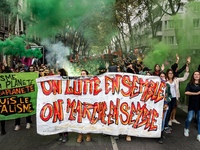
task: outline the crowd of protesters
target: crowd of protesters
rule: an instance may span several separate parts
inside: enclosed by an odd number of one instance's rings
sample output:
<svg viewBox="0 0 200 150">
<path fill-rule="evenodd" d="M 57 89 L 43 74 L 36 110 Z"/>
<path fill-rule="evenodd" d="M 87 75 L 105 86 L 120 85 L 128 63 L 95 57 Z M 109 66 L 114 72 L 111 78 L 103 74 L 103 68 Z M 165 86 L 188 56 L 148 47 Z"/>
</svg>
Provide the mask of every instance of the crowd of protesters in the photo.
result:
<svg viewBox="0 0 200 150">
<path fill-rule="evenodd" d="M 172 123 L 179 124 L 181 123 L 176 119 L 176 111 L 178 103 L 180 99 L 180 83 L 186 81 L 189 76 L 189 65 L 191 60 L 189 56 L 184 64 L 179 70 L 179 57 L 180 56 L 176 55 L 176 59 L 174 64 L 172 64 L 170 68 L 166 68 L 162 63 L 162 65 L 156 64 L 153 69 L 148 69 L 150 68 L 144 66 L 142 62 L 138 60 L 134 61 L 128 58 L 118 64 L 113 62 L 104 66 L 99 66 L 98 72 L 89 75 L 98 75 L 102 74 L 106 72 L 125 72 L 135 74 L 145 75 L 152 76 L 159 76 L 162 81 L 166 83 L 166 92 L 164 104 L 163 108 L 163 112 L 162 129 L 161 136 L 158 141 L 161 145 L 163 143 L 163 139 L 166 134 L 170 134 L 172 131 Z M 189 96 L 188 115 L 185 124 L 184 135 L 189 137 L 189 125 L 192 119 L 194 114 L 196 114 L 198 128 L 198 132 L 197 139 L 200 143 L 200 73 L 199 75 L 200 66 L 197 66 L 198 69 L 192 75 L 190 81 L 186 87 L 185 94 Z M 49 66 L 42 64 L 38 65 L 33 63 L 32 65 L 28 66 L 24 65 L 21 61 L 15 61 L 13 65 L 13 69 L 10 69 L 5 61 L 1 64 L 0 73 L 23 72 L 34 72 L 32 71 L 38 72 L 39 76 L 40 77 L 52 75 L 70 76 L 65 69 L 57 67 L 53 68 L 49 68 Z M 68 139 L 68 133 L 59 133 L 59 140 L 65 143 Z M 32 121 L 29 115 L 26 119 L 26 129 L 30 129 Z M 2 135 L 6 134 L 5 127 L 5 121 L 1 121 L 1 133 Z M 20 118 L 15 120 L 15 126 L 14 130 L 20 130 Z M 82 76 L 88 76 L 90 73 L 86 70 L 80 70 Z M 77 142 L 80 143 L 83 139 L 83 134 L 78 134 Z M 87 133 L 86 136 L 86 141 L 92 141 L 91 134 Z M 131 141 L 131 136 L 127 135 L 126 137 L 126 141 Z M 184 73 L 183 77 L 179 77 L 181 73 Z M 120 137 L 114 137 L 117 139 Z"/>
</svg>

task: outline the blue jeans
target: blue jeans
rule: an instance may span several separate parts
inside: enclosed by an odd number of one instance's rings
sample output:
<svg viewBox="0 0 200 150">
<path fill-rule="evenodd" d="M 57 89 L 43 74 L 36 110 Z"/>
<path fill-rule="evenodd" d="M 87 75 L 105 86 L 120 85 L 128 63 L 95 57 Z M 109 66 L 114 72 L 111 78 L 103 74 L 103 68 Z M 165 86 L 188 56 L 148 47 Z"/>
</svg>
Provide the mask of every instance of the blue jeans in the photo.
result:
<svg viewBox="0 0 200 150">
<path fill-rule="evenodd" d="M 168 110 L 168 109 L 164 112 L 162 122 L 162 126 L 161 131 L 163 131 L 165 126 L 165 122 Z"/>
<path fill-rule="evenodd" d="M 192 121 L 195 111 L 194 110 L 190 110 L 188 113 L 187 120 L 186 118 L 185 124 L 185 128 L 188 129 L 189 129 L 190 122 Z M 196 110 L 197 116 L 198 130 L 198 134 L 200 134 L 200 110 L 198 110 L 197 112 Z"/>
</svg>

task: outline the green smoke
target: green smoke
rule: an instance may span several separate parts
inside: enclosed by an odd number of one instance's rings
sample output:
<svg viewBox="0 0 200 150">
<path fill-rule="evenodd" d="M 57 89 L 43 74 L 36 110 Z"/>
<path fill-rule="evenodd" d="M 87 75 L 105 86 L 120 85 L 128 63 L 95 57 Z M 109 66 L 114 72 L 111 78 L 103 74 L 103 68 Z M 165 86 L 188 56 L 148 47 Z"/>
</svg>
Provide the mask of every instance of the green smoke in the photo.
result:
<svg viewBox="0 0 200 150">
<path fill-rule="evenodd" d="M 181 98 L 182 103 L 187 103 L 187 101 L 183 98 L 186 85 L 188 82 L 190 78 L 192 73 L 196 70 L 197 70 L 198 66 L 200 63 L 199 59 L 200 53 L 200 28 L 199 30 L 200 25 L 199 20 L 200 6 L 200 2 L 189 2 L 189 3 L 185 5 L 186 11 L 183 13 L 179 13 L 175 16 L 171 16 L 170 20 L 172 20 L 173 25 L 172 23 L 173 28 L 169 31 L 173 32 L 176 37 L 176 44 L 171 45 L 166 43 L 159 43 L 152 45 L 150 52 L 145 56 L 144 62 L 146 66 L 151 67 L 157 63 L 159 64 L 164 63 L 165 63 L 165 61 L 169 62 L 169 65 L 165 67 L 167 68 L 165 69 L 171 68 L 171 65 L 176 62 L 176 58 L 175 55 L 178 54 L 180 58 L 179 64 L 179 68 L 183 66 L 186 62 L 187 57 L 191 56 L 191 62 L 189 66 L 190 70 L 190 76 L 188 80 L 182 83 L 181 84 L 181 90 L 182 100 Z M 184 75 L 182 74 L 181 73 L 180 77 Z"/>
<path fill-rule="evenodd" d="M 151 68 L 154 68 L 154 65 L 157 64 L 161 65 L 164 64 L 166 65 L 165 62 L 170 60 L 168 60 L 168 59 L 170 55 L 171 52 L 170 49 L 169 45 L 166 44 L 162 42 L 159 42 L 159 43 L 155 41 L 154 40 L 151 44 L 151 48 L 152 48 L 151 50 L 146 56 L 143 61 L 145 65 Z"/>
<path fill-rule="evenodd" d="M 177 38 L 179 43 L 178 52 L 179 53 L 181 57 L 185 58 L 189 56 L 191 56 L 192 60 L 190 67 L 192 70 L 192 71 L 197 69 L 198 64 L 200 63 L 199 58 L 200 36 L 200 32 L 199 28 L 200 26 L 198 18 L 199 18 L 200 8 L 200 2 L 191 2 L 187 4 L 186 7 L 187 8 L 185 13 L 184 16 L 177 15 L 175 19 L 175 22 L 179 22 L 182 18 L 183 22 L 183 26 L 181 27 L 176 24 L 177 32 Z M 184 59 L 183 61 L 185 61 Z"/>
<path fill-rule="evenodd" d="M 27 11 L 23 12 L 22 15 L 24 19 L 28 24 L 27 33 L 29 35 L 35 35 L 38 37 L 44 38 L 48 38 L 55 35 L 56 34 L 63 31 L 66 26 L 69 26 L 76 29 L 81 27 L 79 26 L 85 26 L 84 30 L 86 31 L 88 26 L 87 25 L 89 22 L 86 21 L 87 19 L 92 17 L 94 15 L 93 14 L 101 12 L 102 8 L 105 6 L 113 4 L 114 0 L 101 0 L 97 1 L 91 0 L 58 0 L 29 0 L 28 3 Z"/>
<path fill-rule="evenodd" d="M 35 50 L 30 49 L 26 49 L 26 47 L 27 45 L 25 41 L 25 37 L 21 36 L 19 37 L 9 38 L 4 41 L 0 41 L 0 52 L 3 52 L 4 55 L 12 55 L 16 56 L 31 57 L 40 58 L 42 57 L 42 53 L 41 52 L 39 49 L 33 49 Z"/>
<path fill-rule="evenodd" d="M 175 63 L 176 59 L 175 55 L 178 54 L 180 58 L 179 67 L 183 66 L 185 64 L 187 57 L 191 57 L 190 71 L 192 72 L 197 69 L 198 66 L 200 62 L 199 61 L 199 57 L 200 37 L 200 32 L 199 28 L 200 26 L 197 21 L 195 25 L 195 18 L 199 18 L 200 6 L 200 2 L 190 2 L 185 6 L 187 10 L 183 13 L 179 13 L 175 16 L 171 16 L 170 20 L 172 20 L 172 29 L 169 30 L 175 33 L 173 34 L 176 36 L 175 40 L 177 44 L 169 45 L 171 44 L 163 43 L 157 43 L 153 45 L 152 44 L 151 50 L 146 56 L 144 60 L 145 65 L 149 67 L 151 60 L 155 65 L 156 63 L 161 64 L 168 60 L 171 66 L 174 62 Z M 170 68 L 170 66 L 167 67 Z"/>
</svg>

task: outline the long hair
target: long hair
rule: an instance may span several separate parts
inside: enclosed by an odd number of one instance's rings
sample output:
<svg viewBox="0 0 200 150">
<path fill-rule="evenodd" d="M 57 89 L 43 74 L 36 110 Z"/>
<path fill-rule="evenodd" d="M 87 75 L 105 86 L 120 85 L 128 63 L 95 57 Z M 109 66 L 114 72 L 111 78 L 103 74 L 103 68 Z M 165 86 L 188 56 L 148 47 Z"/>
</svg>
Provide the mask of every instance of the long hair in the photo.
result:
<svg viewBox="0 0 200 150">
<path fill-rule="evenodd" d="M 168 69 L 166 72 L 166 79 L 169 80 L 169 75 L 168 75 L 170 71 L 173 73 L 172 81 L 173 81 L 175 77 L 174 72 L 172 69 Z"/>
<path fill-rule="evenodd" d="M 60 72 L 60 76 L 68 76 L 67 71 L 63 68 L 62 68 L 58 70 Z"/>
<path fill-rule="evenodd" d="M 189 83 L 191 84 L 189 85 L 194 85 L 195 83 L 194 75 L 196 72 L 200 73 L 198 70 L 194 72 L 193 73 L 192 75 Z M 197 84 L 200 84 L 200 80 L 199 78 L 199 83 Z"/>
<path fill-rule="evenodd" d="M 154 69 L 154 73 L 156 71 L 160 71 L 161 69 L 160 65 L 159 64 L 155 64 Z M 159 66 L 160 69 L 158 70 L 156 70 L 156 66 Z"/>
</svg>

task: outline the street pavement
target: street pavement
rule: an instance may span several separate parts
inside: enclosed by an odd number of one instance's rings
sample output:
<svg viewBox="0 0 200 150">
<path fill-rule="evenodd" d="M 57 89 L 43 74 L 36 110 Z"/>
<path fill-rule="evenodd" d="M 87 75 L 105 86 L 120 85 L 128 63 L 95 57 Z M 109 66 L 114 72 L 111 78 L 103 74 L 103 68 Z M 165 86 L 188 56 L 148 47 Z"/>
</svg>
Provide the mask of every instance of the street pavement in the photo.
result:
<svg viewBox="0 0 200 150">
<path fill-rule="evenodd" d="M 132 142 L 127 142 L 125 139 L 126 135 L 120 135 L 118 140 L 116 140 L 111 136 L 99 134 L 92 134 L 92 142 L 85 142 L 85 135 L 82 143 L 76 143 L 77 133 L 69 133 L 69 138 L 68 142 L 64 143 L 58 141 L 58 135 L 44 136 L 38 135 L 36 132 L 36 127 L 35 116 L 32 117 L 33 122 L 29 130 L 25 129 L 25 118 L 21 119 L 21 129 L 18 131 L 14 131 L 14 120 L 6 121 L 6 130 L 7 134 L 0 137 L 0 150 L 200 150 L 200 143 L 196 139 L 197 135 L 197 131 L 196 124 L 192 120 L 190 127 L 190 137 L 184 137 L 183 132 L 184 126 L 184 122 L 186 118 L 187 114 L 186 112 L 179 108 L 178 108 L 177 112 L 176 119 L 182 123 L 179 125 L 173 123 L 172 130 L 172 134 L 165 134 L 164 144 L 158 144 L 158 139 L 150 138 L 146 138 L 132 137 Z"/>
</svg>

